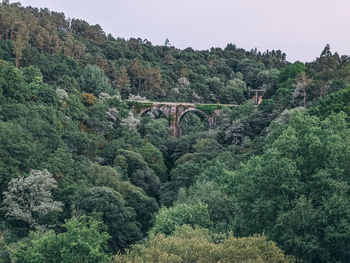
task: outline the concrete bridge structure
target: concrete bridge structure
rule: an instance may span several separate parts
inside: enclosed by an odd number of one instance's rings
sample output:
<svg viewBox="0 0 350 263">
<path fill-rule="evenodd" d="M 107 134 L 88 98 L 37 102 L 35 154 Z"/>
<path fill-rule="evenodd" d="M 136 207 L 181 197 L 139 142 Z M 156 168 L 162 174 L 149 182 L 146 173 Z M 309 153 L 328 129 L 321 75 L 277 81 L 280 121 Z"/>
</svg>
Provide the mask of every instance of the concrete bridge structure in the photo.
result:
<svg viewBox="0 0 350 263">
<path fill-rule="evenodd" d="M 179 138 L 182 134 L 182 128 L 181 123 L 183 118 L 187 113 L 191 112 L 195 112 L 207 119 L 210 128 L 215 127 L 216 122 L 216 118 L 220 115 L 224 107 L 235 107 L 238 105 L 224 104 L 203 104 L 185 103 L 163 102 L 136 101 L 128 101 L 130 107 L 133 109 L 134 113 L 139 114 L 143 116 L 150 111 L 159 111 L 163 113 L 169 121 L 169 134 L 174 137 Z"/>
</svg>

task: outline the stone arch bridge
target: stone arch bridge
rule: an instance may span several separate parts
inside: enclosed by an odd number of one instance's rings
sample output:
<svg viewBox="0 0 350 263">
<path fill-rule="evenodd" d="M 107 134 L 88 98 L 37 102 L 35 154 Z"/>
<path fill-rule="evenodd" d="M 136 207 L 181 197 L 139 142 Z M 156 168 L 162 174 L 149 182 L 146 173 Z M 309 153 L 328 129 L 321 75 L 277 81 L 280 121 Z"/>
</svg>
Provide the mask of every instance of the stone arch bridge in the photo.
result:
<svg viewBox="0 0 350 263">
<path fill-rule="evenodd" d="M 181 121 L 186 114 L 190 112 L 196 112 L 206 118 L 208 122 L 210 128 L 215 127 L 216 122 L 216 118 L 220 115 L 224 107 L 233 107 L 238 106 L 231 104 L 203 104 L 185 103 L 163 102 L 154 102 L 132 101 L 128 101 L 129 106 L 133 109 L 134 113 L 139 114 L 142 116 L 148 112 L 152 110 L 156 110 L 162 112 L 166 116 L 169 121 L 169 134 L 174 137 L 179 138 L 182 134 Z"/>
</svg>

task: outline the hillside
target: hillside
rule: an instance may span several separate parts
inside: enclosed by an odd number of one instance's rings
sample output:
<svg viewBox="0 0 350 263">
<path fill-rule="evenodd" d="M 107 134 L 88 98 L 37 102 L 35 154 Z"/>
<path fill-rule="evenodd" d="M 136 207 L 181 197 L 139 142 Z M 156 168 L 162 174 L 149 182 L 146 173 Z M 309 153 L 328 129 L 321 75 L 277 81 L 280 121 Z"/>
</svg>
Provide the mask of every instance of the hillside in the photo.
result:
<svg viewBox="0 0 350 263">
<path fill-rule="evenodd" d="M 329 45 L 310 63 L 289 63 L 282 51 L 246 51 L 229 43 L 225 49 L 215 48 L 208 50 L 178 49 L 167 42 L 157 47 L 147 40 L 118 38 L 105 34 L 99 25 L 90 25 L 81 19 L 67 19 L 63 13 L 11 4 L 4 0 L 0 8 L 0 262 L 147 262 L 252 262 L 347 262 L 350 257 L 350 117 L 350 57 L 331 52 Z M 200 115 L 188 112 L 182 120 L 183 137 L 174 138 L 168 133 L 169 121 L 159 111 L 152 111 L 142 117 L 131 111 L 127 99 L 141 97 L 153 101 L 239 105 L 231 108 L 224 107 L 215 128 L 209 129 L 207 121 Z M 250 89 L 266 89 L 261 105 L 252 106 Z"/>
</svg>

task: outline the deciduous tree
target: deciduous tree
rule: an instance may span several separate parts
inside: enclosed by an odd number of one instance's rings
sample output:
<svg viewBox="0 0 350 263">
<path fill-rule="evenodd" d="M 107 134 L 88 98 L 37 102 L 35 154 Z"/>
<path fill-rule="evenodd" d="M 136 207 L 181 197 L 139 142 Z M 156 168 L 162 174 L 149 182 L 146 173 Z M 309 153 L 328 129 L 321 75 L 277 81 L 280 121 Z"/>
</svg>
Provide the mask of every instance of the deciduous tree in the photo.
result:
<svg viewBox="0 0 350 263">
<path fill-rule="evenodd" d="M 37 170 L 32 170 L 28 177 L 21 177 L 13 179 L 10 181 L 8 189 L 4 194 L 4 198 L 2 208 L 5 212 L 5 217 L 10 220 L 20 221 L 28 224 L 32 228 L 39 230 L 43 230 L 50 226 L 49 224 L 47 216 L 53 213 L 56 213 L 62 210 L 63 203 L 54 200 L 52 196 L 52 191 L 57 188 L 56 182 L 52 176 L 51 173 L 46 170 L 39 171 Z"/>
</svg>

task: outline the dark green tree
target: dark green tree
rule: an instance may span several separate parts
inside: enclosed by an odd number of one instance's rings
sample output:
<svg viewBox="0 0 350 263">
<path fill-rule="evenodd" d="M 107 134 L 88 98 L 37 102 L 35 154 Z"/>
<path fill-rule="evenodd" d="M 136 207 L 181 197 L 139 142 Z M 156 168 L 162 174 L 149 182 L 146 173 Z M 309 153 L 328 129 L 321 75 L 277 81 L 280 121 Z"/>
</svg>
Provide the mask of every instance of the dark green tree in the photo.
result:
<svg viewBox="0 0 350 263">
<path fill-rule="evenodd" d="M 124 199 L 119 193 L 107 187 L 95 187 L 85 191 L 78 193 L 75 202 L 75 209 L 84 211 L 86 214 L 90 215 L 96 212 L 101 214 L 104 223 L 108 228 L 108 232 L 111 237 L 109 244 L 110 249 L 115 252 L 120 249 L 128 247 L 128 246 L 141 238 L 141 233 L 139 225 L 136 221 L 136 214 L 132 207 L 127 207 Z"/>
</svg>

